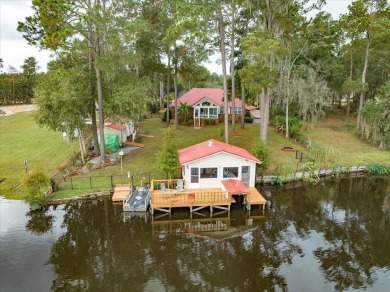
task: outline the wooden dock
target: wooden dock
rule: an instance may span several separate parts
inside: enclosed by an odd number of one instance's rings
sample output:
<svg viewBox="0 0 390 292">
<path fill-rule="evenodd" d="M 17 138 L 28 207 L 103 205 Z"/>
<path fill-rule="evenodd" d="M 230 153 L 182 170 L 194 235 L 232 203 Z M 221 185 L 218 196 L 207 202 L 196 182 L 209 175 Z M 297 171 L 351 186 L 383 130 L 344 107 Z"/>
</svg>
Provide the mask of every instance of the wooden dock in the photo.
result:
<svg viewBox="0 0 390 292">
<path fill-rule="evenodd" d="M 247 209 L 248 210 L 250 210 L 252 205 L 261 205 L 263 209 L 265 208 L 266 200 L 259 192 L 256 188 L 252 187 L 252 188 L 251 187 L 247 188 L 249 191 L 249 195 L 248 193 L 245 197 L 245 201 Z"/>
<path fill-rule="evenodd" d="M 197 189 L 186 189 L 180 192 L 176 190 L 176 183 L 175 179 L 170 181 L 152 181 L 151 186 L 151 190 L 150 209 L 152 214 L 156 210 L 168 213 L 171 213 L 172 208 L 184 207 L 188 207 L 192 213 L 204 208 L 210 208 L 210 212 L 213 213 L 214 209 L 219 209 L 227 211 L 230 211 L 231 204 L 236 202 L 231 194 L 219 188 Z M 248 188 L 249 194 L 245 196 L 246 207 L 250 209 L 252 205 L 260 205 L 264 208 L 266 201 L 258 191 L 256 188 Z M 161 183 L 164 183 L 171 188 L 164 191 L 155 188 L 161 185 Z"/>
<path fill-rule="evenodd" d="M 125 185 L 119 184 L 121 185 L 117 185 L 114 189 L 114 192 L 112 197 L 112 201 L 117 202 L 123 202 L 124 198 L 129 194 L 130 190 L 130 184 L 123 184 Z"/>
<path fill-rule="evenodd" d="M 231 203 L 235 201 L 230 195 L 218 188 L 213 188 L 211 189 L 193 189 L 180 192 L 168 189 L 164 192 L 160 190 L 154 190 L 151 194 L 151 199 L 150 204 L 152 215 L 155 209 L 157 210 L 170 213 L 172 208 L 179 207 L 189 207 L 191 213 L 209 207 L 211 212 L 213 212 L 213 208 L 216 208 L 229 211 Z"/>
</svg>

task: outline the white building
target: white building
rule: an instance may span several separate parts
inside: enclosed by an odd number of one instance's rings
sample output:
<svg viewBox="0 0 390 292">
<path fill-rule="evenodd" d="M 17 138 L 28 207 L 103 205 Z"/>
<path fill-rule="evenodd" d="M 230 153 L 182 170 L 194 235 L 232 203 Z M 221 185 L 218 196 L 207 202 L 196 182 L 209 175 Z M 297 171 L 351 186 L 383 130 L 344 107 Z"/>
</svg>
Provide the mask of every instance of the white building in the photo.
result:
<svg viewBox="0 0 390 292">
<path fill-rule="evenodd" d="M 222 181 L 232 179 L 240 181 L 246 187 L 255 187 L 256 164 L 262 162 L 244 149 L 212 139 L 183 149 L 179 150 L 179 160 L 182 167 L 182 174 L 186 184 L 185 189 L 191 189 L 214 188 L 224 188 Z"/>
</svg>

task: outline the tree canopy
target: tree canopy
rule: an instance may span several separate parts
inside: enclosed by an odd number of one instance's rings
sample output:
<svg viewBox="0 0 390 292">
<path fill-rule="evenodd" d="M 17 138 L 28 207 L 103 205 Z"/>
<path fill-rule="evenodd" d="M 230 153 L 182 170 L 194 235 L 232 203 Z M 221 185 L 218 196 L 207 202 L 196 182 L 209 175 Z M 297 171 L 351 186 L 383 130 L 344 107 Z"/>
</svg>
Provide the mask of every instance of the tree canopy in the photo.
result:
<svg viewBox="0 0 390 292">
<path fill-rule="evenodd" d="M 224 109 L 223 113 L 225 142 L 229 142 L 228 107 L 230 101 L 234 109 L 234 97 L 239 97 L 262 111 L 259 139 L 266 143 L 268 126 L 274 113 L 285 114 L 286 138 L 289 138 L 288 119 L 293 116 L 314 124 L 323 117 L 325 106 L 345 107 L 348 118 L 356 116 L 356 132 L 384 148 L 389 147 L 384 134 L 377 134 L 378 122 L 368 117 L 375 107 L 386 107 L 380 88 L 388 82 L 390 74 L 388 55 L 390 47 L 390 8 L 387 0 L 358 0 L 351 2 L 348 12 L 335 21 L 329 13 L 321 11 L 311 18 L 307 18 L 307 12 L 322 5 L 325 1 L 260 0 L 240 1 L 177 0 L 173 1 L 147 0 L 143 1 L 101 0 L 33 0 L 34 14 L 19 23 L 18 29 L 30 44 L 53 51 L 58 56 L 41 81 L 37 81 L 37 64 L 33 58 L 27 59 L 20 73 L 15 69 L 1 74 L 0 103 L 29 102 L 33 94 L 32 88 L 36 86 L 37 101 L 47 110 L 57 102 L 78 105 L 55 110 L 46 116 L 54 119 L 55 113 L 63 120 L 57 124 L 73 124 L 72 115 L 93 119 L 93 138 L 97 146 L 97 128 L 103 133 L 103 120 L 107 117 L 141 118 L 150 108 L 156 110 L 163 105 L 162 98 L 166 97 L 166 104 L 171 104 L 170 93 L 174 91 L 175 126 L 178 122 L 180 88 L 188 90 L 194 87 L 220 86 L 224 88 Z M 220 79 L 208 72 L 202 65 L 214 52 L 219 52 L 222 75 Z M 41 121 L 58 129 L 56 121 Z M 101 140 L 101 159 L 105 159 L 104 144 Z M 22 91 L 27 92 L 28 97 L 16 99 Z M 379 132 L 388 131 L 381 123 Z"/>
</svg>

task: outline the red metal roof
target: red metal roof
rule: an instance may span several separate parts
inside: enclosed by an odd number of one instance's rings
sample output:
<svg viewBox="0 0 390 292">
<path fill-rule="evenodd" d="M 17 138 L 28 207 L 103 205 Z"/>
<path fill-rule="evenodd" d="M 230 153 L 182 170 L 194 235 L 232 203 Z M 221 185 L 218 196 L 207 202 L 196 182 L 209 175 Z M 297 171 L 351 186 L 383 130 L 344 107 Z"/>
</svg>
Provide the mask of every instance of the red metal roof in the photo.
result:
<svg viewBox="0 0 390 292">
<path fill-rule="evenodd" d="M 226 180 L 222 180 L 222 184 L 223 184 L 227 192 L 228 192 L 231 194 L 249 194 L 249 191 L 241 181 L 236 179 L 228 179 Z"/>
<path fill-rule="evenodd" d="M 231 145 L 212 139 L 211 139 L 189 147 L 178 150 L 180 164 L 182 165 L 186 163 L 206 157 L 212 155 L 219 153 L 226 153 L 237 156 L 254 161 L 258 163 L 262 162 L 246 150 L 242 148 Z"/>
<path fill-rule="evenodd" d="M 178 103 L 186 103 L 190 106 L 194 106 L 203 99 L 206 98 L 210 99 L 210 100 L 218 105 L 221 105 L 221 101 L 223 100 L 224 91 L 220 88 L 193 88 L 179 98 L 178 99 Z"/>
<path fill-rule="evenodd" d="M 224 93 L 223 89 L 219 88 L 193 88 L 179 98 L 178 99 L 178 105 L 186 103 L 193 108 L 197 104 L 204 99 L 208 99 L 220 107 L 224 107 L 224 100 L 223 102 Z M 242 100 L 235 98 L 235 106 L 240 107 L 242 106 Z M 174 107 L 174 102 L 170 103 L 170 107 Z M 228 106 L 231 107 L 232 105 L 231 101 L 229 101 Z"/>
<path fill-rule="evenodd" d="M 110 128 L 120 131 L 122 131 L 126 130 L 126 126 L 123 126 L 116 123 L 112 124 L 105 127 Z"/>
</svg>

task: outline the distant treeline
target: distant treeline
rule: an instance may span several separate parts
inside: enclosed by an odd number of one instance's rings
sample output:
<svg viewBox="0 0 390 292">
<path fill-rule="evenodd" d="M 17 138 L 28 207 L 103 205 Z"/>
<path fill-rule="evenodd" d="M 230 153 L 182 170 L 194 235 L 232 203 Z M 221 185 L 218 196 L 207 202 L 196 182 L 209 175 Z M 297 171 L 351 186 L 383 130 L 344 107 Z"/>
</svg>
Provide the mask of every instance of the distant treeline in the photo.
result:
<svg viewBox="0 0 390 292">
<path fill-rule="evenodd" d="M 38 67 L 34 56 L 26 59 L 21 67 L 21 72 L 10 65 L 6 72 L 0 72 L 0 104 L 31 103 L 34 96 L 34 88 L 38 79 L 39 75 L 37 72 Z M 0 68 L 2 67 L 3 60 L 0 60 L 1 65 Z"/>
</svg>

